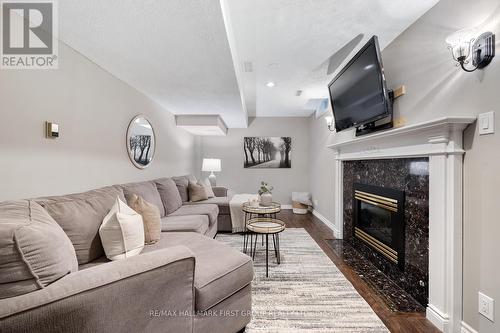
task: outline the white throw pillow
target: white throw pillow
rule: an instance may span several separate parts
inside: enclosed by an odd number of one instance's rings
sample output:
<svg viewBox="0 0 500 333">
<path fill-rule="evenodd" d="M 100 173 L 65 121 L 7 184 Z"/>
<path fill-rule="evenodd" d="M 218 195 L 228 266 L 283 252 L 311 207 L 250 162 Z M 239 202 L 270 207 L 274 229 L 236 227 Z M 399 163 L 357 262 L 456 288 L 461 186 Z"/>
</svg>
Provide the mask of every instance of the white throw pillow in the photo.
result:
<svg viewBox="0 0 500 333">
<path fill-rule="evenodd" d="M 144 247 L 145 243 L 145 239 L 143 221 L 141 215 L 133 210 L 118 198 L 110 211 L 104 219 L 102 224 L 99 229 L 99 233 L 105 253 L 108 259 L 113 260 L 117 260 L 122 259 L 136 255 L 140 253 Z"/>
<path fill-rule="evenodd" d="M 212 188 L 211 184 L 208 178 L 204 178 L 206 179 L 204 181 L 200 181 L 199 184 L 204 186 L 202 187 L 204 187 L 208 198 L 212 198 L 216 196 L 215 195 Z"/>
</svg>

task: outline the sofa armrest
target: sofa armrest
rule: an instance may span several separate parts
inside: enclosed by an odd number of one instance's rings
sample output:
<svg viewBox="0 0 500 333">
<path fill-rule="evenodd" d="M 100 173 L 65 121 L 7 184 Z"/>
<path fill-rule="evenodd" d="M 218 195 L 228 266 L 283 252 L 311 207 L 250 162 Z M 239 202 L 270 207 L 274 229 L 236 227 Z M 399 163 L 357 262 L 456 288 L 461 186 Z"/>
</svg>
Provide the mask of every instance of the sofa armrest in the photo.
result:
<svg viewBox="0 0 500 333">
<path fill-rule="evenodd" d="M 194 309 L 194 277 L 195 259 L 193 253 L 185 246 L 176 246 L 143 254 L 122 260 L 102 264 L 70 274 L 43 289 L 27 294 L 0 300 L 0 327 L 10 332 L 45 332 L 58 331 L 63 328 L 67 331 L 92 332 L 138 331 L 159 332 L 169 332 L 192 331 L 192 319 L 190 315 Z"/>
<path fill-rule="evenodd" d="M 226 187 L 222 186 L 213 186 L 212 189 L 216 197 L 224 197 L 228 196 L 228 191 L 230 190 Z"/>
</svg>

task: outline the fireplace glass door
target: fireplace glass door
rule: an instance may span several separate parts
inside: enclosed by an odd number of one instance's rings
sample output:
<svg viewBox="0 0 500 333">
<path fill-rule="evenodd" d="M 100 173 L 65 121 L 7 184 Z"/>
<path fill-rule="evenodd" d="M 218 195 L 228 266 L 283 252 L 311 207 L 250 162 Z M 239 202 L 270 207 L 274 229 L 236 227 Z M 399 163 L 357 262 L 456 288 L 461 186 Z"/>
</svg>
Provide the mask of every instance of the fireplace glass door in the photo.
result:
<svg viewBox="0 0 500 333">
<path fill-rule="evenodd" d="M 357 239 L 363 242 L 386 258 L 386 259 L 404 269 L 404 246 L 405 242 L 404 227 L 404 192 L 398 190 L 362 184 L 354 184 L 354 196 L 353 200 L 354 214 L 354 234 Z"/>
</svg>

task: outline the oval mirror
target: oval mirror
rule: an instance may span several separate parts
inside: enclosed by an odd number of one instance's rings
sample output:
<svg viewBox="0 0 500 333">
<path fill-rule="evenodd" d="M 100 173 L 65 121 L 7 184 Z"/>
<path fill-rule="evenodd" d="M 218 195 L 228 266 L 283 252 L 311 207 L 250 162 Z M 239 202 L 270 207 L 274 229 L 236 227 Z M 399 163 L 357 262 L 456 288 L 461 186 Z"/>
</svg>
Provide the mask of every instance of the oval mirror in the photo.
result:
<svg viewBox="0 0 500 333">
<path fill-rule="evenodd" d="M 153 128 L 150 122 L 142 115 L 138 115 L 132 119 L 128 127 L 126 140 L 127 142 L 127 149 L 131 162 L 138 168 L 143 169 L 150 165 L 154 158 L 156 142 Z"/>
</svg>

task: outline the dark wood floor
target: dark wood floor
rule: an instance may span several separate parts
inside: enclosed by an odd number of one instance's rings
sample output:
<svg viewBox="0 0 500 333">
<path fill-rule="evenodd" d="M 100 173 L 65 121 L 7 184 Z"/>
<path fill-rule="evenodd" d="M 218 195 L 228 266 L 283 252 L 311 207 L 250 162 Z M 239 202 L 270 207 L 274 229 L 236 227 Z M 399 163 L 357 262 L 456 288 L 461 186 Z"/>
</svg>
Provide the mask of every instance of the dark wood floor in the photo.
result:
<svg viewBox="0 0 500 333">
<path fill-rule="evenodd" d="M 385 304 L 381 298 L 349 267 L 338 257 L 324 240 L 334 238 L 332 230 L 326 226 L 323 222 L 311 214 L 301 215 L 293 214 L 291 210 L 285 210 L 280 213 L 279 217 L 285 221 L 288 228 L 304 228 L 311 236 L 321 248 L 352 284 L 358 292 L 367 302 L 392 333 L 436 333 L 440 332 L 437 328 L 426 319 L 424 313 L 400 313 L 391 311 Z"/>
</svg>

